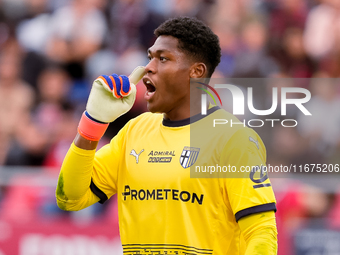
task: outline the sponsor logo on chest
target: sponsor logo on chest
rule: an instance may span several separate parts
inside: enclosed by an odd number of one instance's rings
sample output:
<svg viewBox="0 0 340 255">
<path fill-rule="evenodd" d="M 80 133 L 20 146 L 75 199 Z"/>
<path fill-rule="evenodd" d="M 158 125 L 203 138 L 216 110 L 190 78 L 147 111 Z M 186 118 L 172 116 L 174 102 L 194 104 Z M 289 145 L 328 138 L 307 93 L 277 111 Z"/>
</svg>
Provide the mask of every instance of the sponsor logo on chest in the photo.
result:
<svg viewBox="0 0 340 255">
<path fill-rule="evenodd" d="M 148 159 L 147 163 L 168 163 L 172 162 L 173 157 L 177 156 L 176 155 L 175 150 L 151 150 L 147 155 Z M 193 165 L 196 161 L 198 157 L 200 149 L 198 148 L 193 147 L 185 146 L 182 151 L 180 155 L 179 160 L 180 165 L 184 168 L 188 168 Z M 144 149 L 140 150 L 139 153 L 136 150 L 132 149 L 129 155 L 133 156 L 135 159 L 137 165 L 140 161 L 140 156 L 144 150 Z"/>
<path fill-rule="evenodd" d="M 168 189 L 132 189 L 129 185 L 125 185 L 124 190 L 122 193 L 123 201 L 132 200 L 130 201 L 164 200 L 171 200 L 185 202 L 202 205 L 204 197 L 204 194 L 198 194 L 194 192 L 184 191 L 186 190 Z"/>
<path fill-rule="evenodd" d="M 175 155 L 175 151 L 173 150 L 168 150 L 162 151 L 152 150 L 148 155 L 148 163 L 170 163 Z"/>
</svg>

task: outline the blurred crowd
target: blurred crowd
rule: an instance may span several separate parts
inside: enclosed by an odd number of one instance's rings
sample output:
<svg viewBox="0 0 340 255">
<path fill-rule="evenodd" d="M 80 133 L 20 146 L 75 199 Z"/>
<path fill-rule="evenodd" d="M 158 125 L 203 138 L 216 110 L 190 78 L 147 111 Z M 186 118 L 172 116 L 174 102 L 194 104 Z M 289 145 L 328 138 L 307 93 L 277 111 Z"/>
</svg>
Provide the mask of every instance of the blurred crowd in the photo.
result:
<svg viewBox="0 0 340 255">
<path fill-rule="evenodd" d="M 128 75 L 136 66 L 148 64 L 146 50 L 154 43 L 153 30 L 170 16 L 195 16 L 208 24 L 219 37 L 222 50 L 222 59 L 213 77 L 262 78 L 315 78 L 302 86 L 310 90 L 313 96 L 309 105 L 316 117 L 307 121 L 301 119 L 301 124 L 297 129 L 278 128 L 264 131 L 258 130 L 268 149 L 268 161 L 273 164 L 298 164 L 307 159 L 320 163 L 339 162 L 340 128 L 340 87 L 337 79 L 340 75 L 340 0 L 239 0 L 235 1 L 217 0 L 10 0 L 0 0 L 0 166 L 34 166 L 59 167 L 76 133 L 77 124 L 84 109 L 93 80 L 99 75 L 115 73 Z M 301 194 L 292 194 L 288 191 L 277 196 L 284 206 L 295 208 L 288 213 L 302 215 L 331 213 L 329 202 L 335 208 L 339 208 L 340 200 L 313 189 L 311 194 L 324 196 L 324 206 L 320 205 L 319 200 L 311 201 L 307 198 L 301 199 Z M 147 110 L 143 100 L 144 86 L 139 84 L 136 102 L 131 111 L 111 124 L 101 144 L 108 142 L 128 120 Z M 271 85 L 268 85 L 268 95 L 271 100 Z M 316 214 L 315 203 L 321 208 Z M 310 189 L 301 184 L 301 190 Z M 300 119 L 298 112 L 292 117 Z M 292 223 L 292 230 L 297 226 Z M 337 216 L 338 227 L 340 221 Z"/>
<path fill-rule="evenodd" d="M 79 117 L 84 109 L 92 82 L 98 75 L 115 73 L 128 75 L 135 67 L 147 63 L 146 51 L 154 41 L 153 31 L 160 23 L 168 18 L 181 15 L 194 16 L 205 21 L 219 35 L 223 55 L 214 77 L 260 78 L 275 77 L 310 78 L 316 77 L 331 78 L 340 77 L 340 2 L 336 0 L 247 0 L 230 1 L 216 0 L 169 0 L 165 1 L 149 0 L 61 0 L 1 0 L 0 8 L 0 165 L 59 166 L 68 147 L 74 136 Z M 131 112 L 121 118 L 110 127 L 106 135 L 109 140 L 131 118 L 147 110 L 141 96 L 137 96 L 137 101 Z M 333 101 L 339 102 L 337 90 L 334 94 L 334 86 L 330 86 L 329 96 L 322 90 L 315 88 L 315 93 L 320 94 L 320 99 L 332 107 Z M 139 85 L 139 94 L 144 94 L 145 88 Z"/>
</svg>

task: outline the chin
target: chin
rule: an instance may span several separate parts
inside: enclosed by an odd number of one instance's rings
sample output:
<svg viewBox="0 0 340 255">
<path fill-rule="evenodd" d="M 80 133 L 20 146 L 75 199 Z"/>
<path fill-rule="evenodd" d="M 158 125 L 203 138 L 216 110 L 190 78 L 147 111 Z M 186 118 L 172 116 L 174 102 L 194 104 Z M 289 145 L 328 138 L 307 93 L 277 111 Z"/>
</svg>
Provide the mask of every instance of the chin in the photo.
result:
<svg viewBox="0 0 340 255">
<path fill-rule="evenodd" d="M 149 112 L 154 113 L 162 113 L 164 112 L 160 110 L 160 108 L 154 105 L 151 105 L 149 102 L 147 105 L 147 110 L 148 108 Z"/>
<path fill-rule="evenodd" d="M 149 112 L 153 113 L 157 113 L 157 109 L 153 106 L 149 104 L 151 103 L 147 103 L 147 108 Z"/>
</svg>

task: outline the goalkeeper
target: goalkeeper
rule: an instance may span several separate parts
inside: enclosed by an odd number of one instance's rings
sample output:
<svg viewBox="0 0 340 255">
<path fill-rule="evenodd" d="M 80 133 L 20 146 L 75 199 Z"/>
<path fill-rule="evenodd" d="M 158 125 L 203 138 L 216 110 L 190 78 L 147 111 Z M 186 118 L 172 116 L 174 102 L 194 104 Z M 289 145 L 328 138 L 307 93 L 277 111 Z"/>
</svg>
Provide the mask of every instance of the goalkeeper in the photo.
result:
<svg viewBox="0 0 340 255">
<path fill-rule="evenodd" d="M 245 178 L 190 178 L 188 158 L 195 165 L 226 165 L 245 166 L 264 165 L 266 160 L 265 148 L 259 136 L 252 130 L 243 126 L 229 129 L 216 139 L 209 139 L 207 148 L 214 148 L 203 152 L 203 148 L 190 148 L 190 125 L 204 125 L 213 119 L 231 119 L 238 121 L 235 117 L 216 106 L 209 107 L 206 115 L 194 114 L 190 113 L 190 78 L 210 78 L 220 61 L 221 51 L 217 36 L 203 23 L 195 18 L 181 17 L 168 20 L 159 26 L 155 31 L 157 39 L 154 44 L 148 51 L 149 62 L 147 66 L 136 68 L 129 77 L 116 75 L 100 76 L 94 81 L 87 105 L 78 127 L 78 133 L 65 158 L 60 172 L 56 194 L 58 206 L 64 210 L 80 210 L 97 202 L 103 203 L 113 195 L 117 193 L 120 233 L 124 254 L 144 254 L 150 251 L 162 254 L 257 254 L 266 255 L 277 253 L 277 234 L 275 218 L 275 199 L 269 179 L 263 178 L 256 180 L 250 175 Z M 131 108 L 136 96 L 136 84 L 141 78 L 147 90 L 144 96 L 149 112 L 129 121 L 109 143 L 96 152 L 96 148 L 108 125 Z M 187 155 L 196 155 L 194 160 Z M 255 142 L 249 141 L 251 136 Z"/>
</svg>

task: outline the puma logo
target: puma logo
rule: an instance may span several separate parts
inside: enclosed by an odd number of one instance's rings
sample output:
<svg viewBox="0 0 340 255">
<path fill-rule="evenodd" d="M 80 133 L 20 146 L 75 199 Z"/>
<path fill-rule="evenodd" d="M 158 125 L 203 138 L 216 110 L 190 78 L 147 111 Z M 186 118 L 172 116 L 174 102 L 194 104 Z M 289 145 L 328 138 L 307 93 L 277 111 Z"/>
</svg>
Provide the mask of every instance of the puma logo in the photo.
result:
<svg viewBox="0 0 340 255">
<path fill-rule="evenodd" d="M 134 156 L 136 160 L 137 165 L 139 161 L 139 156 L 144 150 L 143 148 L 140 152 L 140 153 L 137 154 L 135 150 L 133 148 L 132 151 L 131 150 L 130 155 Z"/>
<path fill-rule="evenodd" d="M 253 142 L 253 144 L 254 142 L 257 147 L 259 150 L 259 145 L 257 140 L 256 140 L 250 136 L 249 137 L 249 141 Z"/>
</svg>

